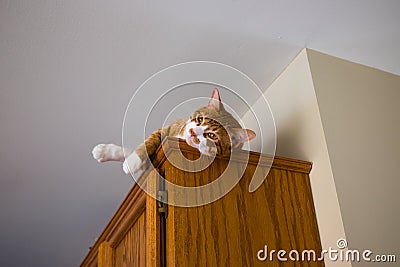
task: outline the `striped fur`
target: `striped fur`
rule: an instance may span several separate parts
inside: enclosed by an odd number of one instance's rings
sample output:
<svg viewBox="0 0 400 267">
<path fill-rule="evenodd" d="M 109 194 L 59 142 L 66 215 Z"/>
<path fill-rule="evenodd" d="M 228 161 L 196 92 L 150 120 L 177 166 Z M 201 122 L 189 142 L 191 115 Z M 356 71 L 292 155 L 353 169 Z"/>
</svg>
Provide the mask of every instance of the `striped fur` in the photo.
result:
<svg viewBox="0 0 400 267">
<path fill-rule="evenodd" d="M 94 158 L 100 162 L 113 161 L 123 161 L 123 170 L 127 173 L 135 173 L 144 167 L 148 159 L 152 156 L 165 138 L 169 136 L 185 139 L 188 144 L 196 148 L 204 155 L 210 155 L 220 154 L 225 155 L 230 153 L 232 148 L 241 148 L 245 142 L 254 138 L 256 134 L 252 131 L 247 129 L 243 129 L 235 118 L 223 107 L 218 90 L 215 88 L 207 106 L 199 108 L 189 118 L 178 120 L 169 125 L 154 132 L 140 145 L 133 152 L 125 148 L 111 144 L 100 144 L 95 147 L 92 152 Z M 130 155 L 124 159 L 125 154 Z"/>
</svg>

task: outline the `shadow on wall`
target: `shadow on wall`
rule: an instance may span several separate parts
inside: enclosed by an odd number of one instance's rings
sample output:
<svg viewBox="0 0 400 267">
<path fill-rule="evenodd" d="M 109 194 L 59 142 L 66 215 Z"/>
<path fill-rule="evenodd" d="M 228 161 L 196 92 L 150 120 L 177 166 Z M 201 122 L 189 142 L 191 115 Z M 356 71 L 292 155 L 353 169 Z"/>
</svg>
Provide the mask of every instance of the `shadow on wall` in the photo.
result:
<svg viewBox="0 0 400 267">
<path fill-rule="evenodd" d="M 289 157 L 306 160 L 310 160 L 302 144 L 304 137 L 307 133 L 307 125 L 303 122 L 304 116 L 299 112 L 292 112 L 289 117 L 285 119 L 283 124 L 279 124 L 279 127 L 277 127 L 277 136 L 276 155 L 279 156 Z"/>
</svg>

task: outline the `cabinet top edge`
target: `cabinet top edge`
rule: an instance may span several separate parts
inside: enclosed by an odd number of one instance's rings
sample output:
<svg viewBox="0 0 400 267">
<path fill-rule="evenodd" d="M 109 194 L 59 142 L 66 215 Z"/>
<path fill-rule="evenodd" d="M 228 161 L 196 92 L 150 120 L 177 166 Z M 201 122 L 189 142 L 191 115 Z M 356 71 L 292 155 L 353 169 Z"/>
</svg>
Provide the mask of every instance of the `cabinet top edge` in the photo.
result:
<svg viewBox="0 0 400 267">
<path fill-rule="evenodd" d="M 312 163 L 307 161 L 271 155 L 253 151 L 241 150 L 236 150 L 232 157 L 228 156 L 224 156 L 218 155 L 214 158 L 225 160 L 232 160 L 238 162 L 244 162 L 251 165 L 255 165 L 259 164 L 260 166 L 280 169 L 284 169 L 299 172 L 305 173 L 309 174 L 312 167 Z M 188 145 L 183 139 L 179 139 L 174 137 L 166 137 L 163 141 L 161 145 L 156 152 L 152 160 L 154 166 L 157 167 L 161 166 L 165 161 L 168 155 L 173 152 L 179 150 L 183 152 L 190 153 L 199 156 L 200 154 L 198 150 Z"/>
</svg>

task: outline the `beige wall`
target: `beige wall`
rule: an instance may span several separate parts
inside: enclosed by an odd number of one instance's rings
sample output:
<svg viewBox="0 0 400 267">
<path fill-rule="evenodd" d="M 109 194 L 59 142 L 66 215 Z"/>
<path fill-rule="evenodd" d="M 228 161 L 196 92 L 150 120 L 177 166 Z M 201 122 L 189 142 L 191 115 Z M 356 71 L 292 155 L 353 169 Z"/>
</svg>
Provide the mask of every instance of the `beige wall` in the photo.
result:
<svg viewBox="0 0 400 267">
<path fill-rule="evenodd" d="M 398 168 L 400 161 L 400 76 L 391 74 L 309 50 L 308 56 L 329 153 L 346 234 L 350 248 L 370 249 L 376 253 L 394 253 L 399 257 L 400 227 L 400 199 L 398 190 L 400 189 L 400 177 Z M 380 264 L 376 263 L 367 266 L 398 266 L 394 264 Z M 366 263 L 354 263 L 353 266 L 364 266 Z"/>
<path fill-rule="evenodd" d="M 313 162 L 313 167 L 310 175 L 314 201 L 321 238 L 323 248 L 331 247 L 336 249 L 336 241 L 340 238 L 344 238 L 344 231 L 332 173 L 330 163 L 329 157 L 315 93 L 307 56 L 306 50 L 303 50 L 278 78 L 274 81 L 272 85 L 266 90 L 265 95 L 270 105 L 275 119 L 277 134 L 277 144 L 276 155 L 290 157 L 307 160 Z M 326 266 L 351 266 L 349 263 L 335 262 L 326 261 Z M 264 105 L 263 101 L 259 100 L 252 107 L 255 112 L 262 110 L 260 105 Z M 249 112 L 243 116 L 243 121 L 246 123 L 251 121 L 251 113 Z M 261 142 L 257 139 L 253 142 L 252 149 L 256 149 L 255 145 Z M 268 140 L 268 136 L 264 136 L 264 141 Z M 267 133 L 271 129 L 263 129 Z M 247 128 L 252 126 L 246 124 Z"/>
<path fill-rule="evenodd" d="M 400 102 L 400 76 L 398 76 L 309 50 L 303 50 L 263 94 L 269 102 L 275 118 L 277 134 L 277 144 L 276 155 L 298 158 L 313 162 L 313 168 L 310 176 L 317 217 L 323 248 L 336 248 L 337 239 L 346 237 L 349 249 L 370 250 L 377 254 L 395 254 L 399 257 L 399 247 L 400 235 L 397 228 L 400 224 L 399 202 L 400 176 L 397 171 L 400 160 Z M 396 266 L 395 263 L 379 263 L 353 262 L 352 266 Z M 350 263 L 326 261 L 326 266 L 350 266 Z M 263 103 L 260 99 L 252 107 L 255 112 L 260 111 Z M 244 122 L 251 121 L 251 113 L 243 115 Z M 251 148 L 255 149 L 260 140 L 256 140 Z M 264 136 L 264 141 L 269 141 L 268 136 Z"/>
</svg>

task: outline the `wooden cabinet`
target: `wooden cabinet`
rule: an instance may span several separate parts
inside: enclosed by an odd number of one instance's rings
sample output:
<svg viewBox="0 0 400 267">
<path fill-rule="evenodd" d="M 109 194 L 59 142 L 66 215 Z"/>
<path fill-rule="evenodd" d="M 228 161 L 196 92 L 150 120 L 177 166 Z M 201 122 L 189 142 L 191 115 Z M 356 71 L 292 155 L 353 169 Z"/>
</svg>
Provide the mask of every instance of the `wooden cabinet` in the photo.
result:
<svg viewBox="0 0 400 267">
<path fill-rule="evenodd" d="M 192 160 L 199 158 L 198 151 L 188 146 L 185 142 L 172 138 L 167 138 L 152 160 L 155 169 L 146 171 L 138 181 L 154 192 L 168 190 L 168 185 L 163 184 L 156 172 L 173 184 L 185 186 L 196 186 L 208 184 L 225 170 L 226 165 L 230 162 L 239 170 L 243 170 L 240 181 L 223 197 L 209 204 L 196 207 L 180 207 L 167 205 L 167 218 L 164 213 L 159 213 L 159 203 L 135 184 L 116 213 L 87 255 L 81 266 L 203 266 L 324 266 L 323 261 L 301 261 L 301 255 L 304 250 L 314 250 L 317 258 L 321 251 L 321 247 L 308 174 L 311 169 L 311 163 L 298 160 L 276 157 L 267 178 L 254 193 L 247 190 L 259 158 L 267 155 L 251 152 L 247 163 L 239 158 L 216 157 L 210 166 L 199 172 L 191 172 L 183 171 L 171 164 L 169 159 L 183 157 Z M 264 261 L 258 260 L 257 255 L 267 245 L 269 257 L 271 250 L 285 250 L 288 261 L 279 261 L 276 254 Z M 292 249 L 300 253 L 299 261 L 292 261 L 287 255 Z"/>
</svg>

